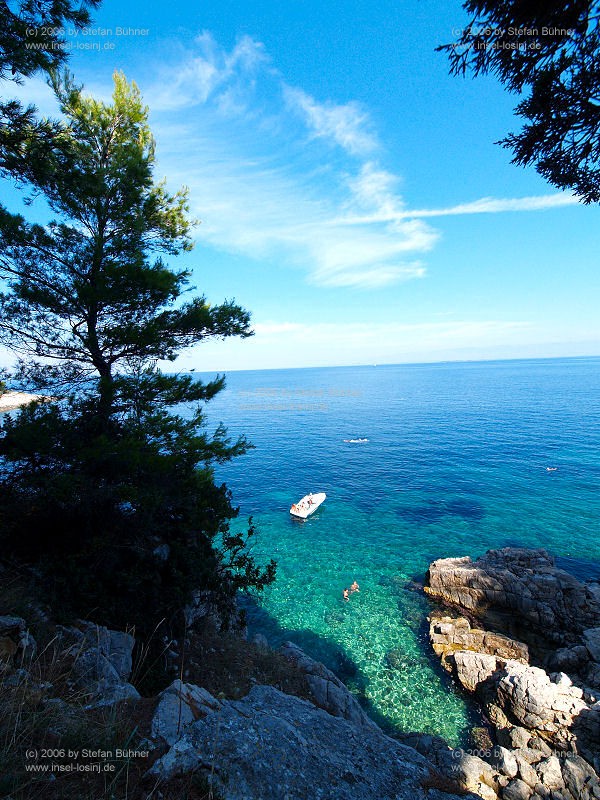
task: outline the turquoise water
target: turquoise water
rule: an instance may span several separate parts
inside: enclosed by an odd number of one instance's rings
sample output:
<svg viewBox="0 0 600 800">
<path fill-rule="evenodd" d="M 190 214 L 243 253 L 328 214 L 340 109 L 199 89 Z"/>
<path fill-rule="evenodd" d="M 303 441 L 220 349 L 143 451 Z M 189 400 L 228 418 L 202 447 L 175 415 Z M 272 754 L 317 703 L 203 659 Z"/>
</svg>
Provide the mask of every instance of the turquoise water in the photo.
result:
<svg viewBox="0 0 600 800">
<path fill-rule="evenodd" d="M 427 646 L 425 618 L 430 605 L 410 581 L 422 579 L 430 561 L 441 557 L 479 554 L 489 548 L 511 545 L 543 546 L 564 559 L 562 563 L 583 578 L 600 574 L 600 405 L 600 359 L 573 359 L 237 372 L 228 375 L 228 388 L 206 409 L 210 425 L 223 420 L 232 435 L 245 432 L 257 449 L 217 471 L 231 488 L 243 516 L 253 515 L 260 531 L 256 556 L 278 560 L 278 579 L 249 610 L 251 629 L 265 634 L 273 646 L 289 638 L 337 672 L 359 696 L 375 718 L 392 729 L 435 732 L 458 745 L 476 719 L 440 671 Z M 289 517 L 289 504 L 308 492 L 326 491 L 327 502 L 305 523 Z M 345 604 L 341 591 L 356 579 L 361 589 Z M 368 442 L 344 442 L 361 437 Z"/>
</svg>

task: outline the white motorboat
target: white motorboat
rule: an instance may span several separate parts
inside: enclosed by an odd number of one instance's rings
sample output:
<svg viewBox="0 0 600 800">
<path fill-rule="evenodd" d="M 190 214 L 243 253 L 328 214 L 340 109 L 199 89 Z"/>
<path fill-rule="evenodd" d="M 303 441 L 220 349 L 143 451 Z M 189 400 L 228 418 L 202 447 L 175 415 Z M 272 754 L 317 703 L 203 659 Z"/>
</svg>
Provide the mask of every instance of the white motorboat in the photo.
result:
<svg viewBox="0 0 600 800">
<path fill-rule="evenodd" d="M 293 516 L 301 519 L 305 519 L 316 511 L 319 506 L 323 503 L 326 498 L 326 493 L 320 493 L 312 494 L 312 493 L 305 496 L 299 501 L 291 506 L 290 513 Z"/>
</svg>

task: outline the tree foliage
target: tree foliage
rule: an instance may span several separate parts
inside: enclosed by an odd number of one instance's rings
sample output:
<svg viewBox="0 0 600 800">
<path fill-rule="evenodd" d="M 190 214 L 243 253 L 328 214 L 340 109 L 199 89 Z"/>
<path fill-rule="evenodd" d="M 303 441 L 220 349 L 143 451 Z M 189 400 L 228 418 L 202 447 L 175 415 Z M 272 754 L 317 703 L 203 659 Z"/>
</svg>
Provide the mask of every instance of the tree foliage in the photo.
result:
<svg viewBox="0 0 600 800">
<path fill-rule="evenodd" d="M 39 163 L 36 141 L 31 140 L 14 149 L 5 146 L 0 162 L 3 168 L 43 194 L 57 218 L 46 226 L 33 224 L 0 208 L 0 273 L 8 281 L 11 291 L 0 296 L 0 342 L 22 357 L 21 374 L 29 383 L 53 390 L 62 383 L 82 385 L 91 375 L 100 375 L 99 421 L 110 418 L 118 389 L 123 400 L 128 401 L 128 379 L 113 380 L 115 372 L 138 370 L 150 360 L 173 359 L 179 349 L 213 336 L 250 335 L 248 314 L 232 301 L 212 308 L 203 296 L 175 306 L 189 280 L 189 272 L 170 270 L 161 257 L 191 249 L 186 190 L 170 195 L 163 184 L 153 181 L 154 143 L 147 122 L 147 112 L 135 85 L 129 86 L 122 74 L 116 74 L 113 102 L 110 106 L 83 95 L 67 78 L 53 83 L 67 122 L 56 139 L 50 163 Z M 200 385 L 193 385 L 179 401 L 205 399 Z M 53 363 L 53 368 L 39 369 L 39 359 Z M 150 393 L 151 379 L 147 373 L 143 388 Z"/>
<path fill-rule="evenodd" d="M 24 77 L 29 77 L 40 71 L 47 73 L 62 66 L 68 57 L 65 33 L 67 28 L 80 29 L 90 22 L 89 11 L 99 6 L 99 0 L 85 0 L 75 3 L 70 0 L 17 0 L 11 3 L 0 0 L 0 80 L 21 83 Z M 23 106 L 18 100 L 0 98 L 0 130 L 4 138 L 8 137 L 13 144 L 33 138 L 37 139 L 39 148 L 50 149 L 57 127 L 50 121 L 37 119 L 34 106 Z"/>
<path fill-rule="evenodd" d="M 570 0 L 564 3 L 553 0 L 468 0 L 462 5 L 472 18 L 456 42 L 437 48 L 448 54 L 451 74 L 494 74 L 509 91 L 523 96 L 514 110 L 525 121 L 521 132 L 508 134 L 500 143 L 514 152 L 513 163 L 525 166 L 533 165 L 542 176 L 560 189 L 572 189 L 585 203 L 600 202 L 600 3 L 596 0 Z"/>
<path fill-rule="evenodd" d="M 15 420 L 6 420 L 0 442 L 0 537 L 18 559 L 38 565 L 56 594 L 79 611 L 110 624 L 155 624 L 157 615 L 168 615 L 181 608 L 193 588 L 209 588 L 228 596 L 238 587 L 260 587 L 273 579 L 274 566 L 261 571 L 251 559 L 227 561 L 229 522 L 238 515 L 226 487 L 214 484 L 213 465 L 244 453 L 249 445 L 243 437 L 233 443 L 220 425 L 211 437 L 205 432 L 200 404 L 209 400 L 225 385 L 221 377 L 205 384 L 188 376 L 163 374 L 157 367 L 158 360 L 174 360 L 180 349 L 209 338 L 251 335 L 249 314 L 232 300 L 213 306 L 203 297 L 181 299 L 189 284 L 190 272 L 170 270 L 164 259 L 191 248 L 186 190 L 170 194 L 164 183 L 154 182 L 154 144 L 139 91 L 118 73 L 111 105 L 86 96 L 68 77 L 53 80 L 64 117 L 47 163 L 40 164 L 35 139 L 12 146 L 5 137 L 0 157 L 1 168 L 43 195 L 56 218 L 47 225 L 34 224 L 0 207 L 0 275 L 9 287 L 0 297 L 0 342 L 21 357 L 14 377 L 26 388 L 49 390 L 57 401 L 25 408 Z M 181 404 L 197 409 L 186 418 L 169 410 Z"/>
<path fill-rule="evenodd" d="M 39 70 L 47 72 L 62 65 L 68 54 L 65 46 L 65 28 L 70 27 L 81 29 L 90 22 L 89 10 L 99 6 L 99 0 L 83 0 L 75 3 L 71 0 L 23 0 L 8 3 L 4 0 L 0 0 L 0 78 L 18 80 L 20 76 L 29 76 Z"/>
</svg>

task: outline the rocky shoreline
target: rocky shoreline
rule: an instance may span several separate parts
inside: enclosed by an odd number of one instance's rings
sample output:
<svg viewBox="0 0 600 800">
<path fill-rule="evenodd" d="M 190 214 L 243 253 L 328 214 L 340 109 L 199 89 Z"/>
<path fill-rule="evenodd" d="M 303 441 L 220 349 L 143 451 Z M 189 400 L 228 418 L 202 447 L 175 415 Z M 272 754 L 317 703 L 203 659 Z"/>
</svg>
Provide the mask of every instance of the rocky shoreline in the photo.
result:
<svg viewBox="0 0 600 800">
<path fill-rule="evenodd" d="M 250 680 L 243 691 L 225 695 L 221 681 L 208 690 L 184 671 L 155 697 L 140 697 L 133 675 L 134 636 L 86 622 L 52 628 L 52 665 L 62 677 L 55 684 L 36 669 L 39 649 L 24 618 L 14 615 L 0 616 L 0 691 L 5 708 L 14 701 L 17 715 L 25 705 L 44 717 L 56 747 L 102 710 L 123 709 L 125 716 L 137 720 L 127 741 L 141 779 L 132 798 L 147 798 L 159 788 L 164 797 L 180 796 L 177 782 L 201 779 L 220 800 L 372 800 L 454 800 L 459 797 L 488 800 L 600 800 L 600 626 L 600 585 L 583 583 L 558 568 L 546 551 L 508 549 L 489 552 L 475 562 L 468 558 L 442 559 L 431 563 L 425 592 L 440 606 L 430 614 L 430 641 L 444 668 L 479 705 L 489 726 L 489 738 L 482 737 L 476 749 L 451 749 L 442 738 L 418 733 L 391 739 L 369 718 L 346 686 L 329 670 L 289 641 L 275 652 L 260 634 L 251 642 L 236 638 L 245 659 L 251 650 L 275 660 L 301 678 L 294 691 L 279 680 Z M 217 631 L 206 597 L 194 606 L 194 620 Z M 49 799 L 57 797 L 58 782 L 47 786 Z M 208 646 L 198 656 L 203 659 L 216 651 Z"/>
<path fill-rule="evenodd" d="M 430 641 L 444 668 L 479 702 L 496 740 L 481 760 L 479 784 L 468 786 L 486 799 L 519 800 L 583 800 L 600 797 L 600 668 L 600 586 L 597 582 L 583 583 L 557 567 L 547 551 L 509 548 L 489 551 L 475 562 L 468 557 L 437 560 L 430 565 L 425 593 L 452 611 L 435 610 L 430 617 Z M 478 772 L 476 762 L 471 771 Z"/>
<path fill-rule="evenodd" d="M 35 664 L 37 647 L 22 617 L 0 616 L 0 690 L 6 695 L 13 690 L 18 703 L 32 706 L 47 722 L 54 754 L 64 753 L 62 736 L 79 737 L 84 715 L 125 706 L 125 715 L 134 718 L 140 706 L 145 709 L 144 723 L 134 729 L 126 744 L 142 775 L 134 798 L 189 796 L 177 793 L 181 780 L 187 786 L 194 775 L 206 781 L 215 800 L 406 800 L 455 800 L 466 795 L 460 780 L 448 777 L 427 758 L 413 748 L 384 734 L 363 710 L 344 684 L 328 669 L 308 656 L 293 643 L 287 643 L 275 654 L 306 676 L 308 699 L 289 694 L 270 684 L 257 684 L 237 700 L 213 694 L 202 687 L 178 678 L 153 698 L 142 698 L 131 682 L 134 642 L 132 635 L 85 622 L 69 627 L 56 626 L 53 661 L 68 678 L 68 699 L 56 695 L 57 685 L 36 678 Z M 51 775 L 43 790 L 48 798 L 62 797 L 58 780 Z M 254 642 L 245 642 L 243 647 L 269 648 L 262 636 Z M 115 757 L 109 745 L 99 753 L 98 759 Z"/>
</svg>

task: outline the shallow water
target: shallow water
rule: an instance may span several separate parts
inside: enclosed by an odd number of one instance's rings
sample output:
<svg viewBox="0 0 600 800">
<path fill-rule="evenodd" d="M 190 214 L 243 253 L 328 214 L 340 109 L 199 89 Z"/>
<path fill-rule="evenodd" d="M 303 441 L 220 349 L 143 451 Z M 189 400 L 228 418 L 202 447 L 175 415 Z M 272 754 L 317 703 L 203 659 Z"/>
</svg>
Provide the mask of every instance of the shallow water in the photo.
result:
<svg viewBox="0 0 600 800">
<path fill-rule="evenodd" d="M 278 560 L 278 580 L 249 611 L 252 630 L 264 632 L 273 646 L 289 638 L 328 665 L 354 689 L 377 719 L 392 728 L 439 733 L 457 745 L 475 720 L 430 655 L 424 622 L 429 603 L 410 581 L 422 578 L 430 561 L 441 557 L 479 554 L 489 548 L 510 545 L 543 546 L 564 559 L 564 566 L 582 577 L 600 576 L 600 406 L 600 358 L 238 372 L 228 374 L 228 388 L 206 409 L 210 425 L 222 420 L 232 435 L 245 432 L 257 449 L 217 471 L 231 488 L 243 516 L 253 515 L 261 533 L 255 553 Z M 290 518 L 289 505 L 308 492 L 326 491 L 329 499 L 305 522 Z M 361 590 L 344 603 L 341 591 L 356 579 Z"/>
</svg>

